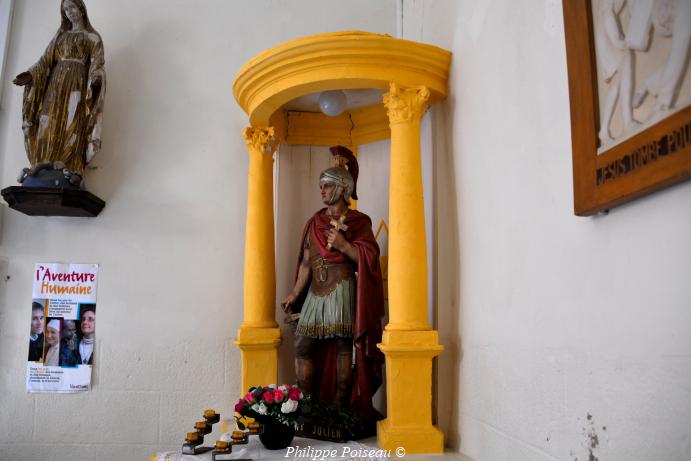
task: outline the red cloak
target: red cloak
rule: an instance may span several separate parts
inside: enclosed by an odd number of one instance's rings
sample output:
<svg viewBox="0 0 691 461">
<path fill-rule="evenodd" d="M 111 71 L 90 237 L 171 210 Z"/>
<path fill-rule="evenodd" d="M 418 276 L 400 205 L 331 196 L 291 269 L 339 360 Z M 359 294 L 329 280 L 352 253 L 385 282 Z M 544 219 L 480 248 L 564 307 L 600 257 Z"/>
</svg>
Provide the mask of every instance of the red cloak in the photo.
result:
<svg viewBox="0 0 691 461">
<path fill-rule="evenodd" d="M 381 383 L 381 367 L 385 357 L 376 346 L 382 340 L 382 328 L 381 323 L 385 313 L 382 278 L 379 260 L 379 248 L 372 231 L 371 219 L 367 215 L 356 210 L 348 210 L 344 223 L 349 227 L 344 233 L 346 240 L 356 247 L 358 252 L 357 283 L 353 340 L 355 347 L 355 365 L 350 408 L 369 414 L 373 413 L 372 398 Z M 326 214 L 326 207 L 316 213 L 306 224 L 302 234 L 298 264 L 298 270 L 302 256 L 307 232 L 311 232 L 310 239 L 312 245 L 316 245 L 319 252 L 324 259 L 333 263 L 343 263 L 351 260 L 337 250 L 327 250 L 327 234 L 333 227 L 329 224 L 332 218 Z M 326 346 L 319 348 L 315 370 L 321 370 L 321 377 L 317 378 L 320 391 L 320 401 L 327 404 L 333 403 L 336 386 L 336 349 L 333 341 L 325 340 Z M 302 308 L 303 292 L 298 304 Z"/>
</svg>

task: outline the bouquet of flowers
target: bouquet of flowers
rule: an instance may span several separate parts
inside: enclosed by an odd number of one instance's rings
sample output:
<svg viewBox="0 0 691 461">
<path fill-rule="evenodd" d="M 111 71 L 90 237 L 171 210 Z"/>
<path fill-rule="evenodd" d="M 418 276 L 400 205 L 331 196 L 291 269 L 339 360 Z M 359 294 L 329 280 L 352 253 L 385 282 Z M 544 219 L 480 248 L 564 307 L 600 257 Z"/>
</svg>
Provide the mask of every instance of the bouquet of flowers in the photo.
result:
<svg viewBox="0 0 691 461">
<path fill-rule="evenodd" d="M 260 386 L 250 388 L 247 394 L 235 404 L 236 419 L 240 425 L 242 417 L 250 417 L 262 423 L 268 423 L 272 422 L 292 426 L 296 423 L 301 414 L 302 408 L 307 403 L 307 398 L 298 387 L 285 384 L 278 386 L 272 384 L 264 387 Z"/>
</svg>

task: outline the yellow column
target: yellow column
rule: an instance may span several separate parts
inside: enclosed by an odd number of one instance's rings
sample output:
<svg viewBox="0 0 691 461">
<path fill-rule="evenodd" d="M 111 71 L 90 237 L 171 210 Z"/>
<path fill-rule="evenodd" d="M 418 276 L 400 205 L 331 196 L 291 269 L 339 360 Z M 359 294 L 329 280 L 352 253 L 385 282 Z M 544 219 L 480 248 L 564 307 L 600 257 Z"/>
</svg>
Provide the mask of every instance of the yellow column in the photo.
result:
<svg viewBox="0 0 691 461">
<path fill-rule="evenodd" d="M 385 329 L 380 347 L 386 358 L 387 392 L 387 418 L 379 422 L 377 433 L 379 444 L 385 449 L 404 447 L 407 453 L 443 453 L 444 435 L 432 423 L 432 359 L 444 350 L 438 341 L 438 334 L 428 323 L 427 261 L 420 147 L 420 121 L 428 106 L 430 91 L 425 87 L 402 88 L 391 82 L 390 90 L 384 97 L 391 129 L 390 191 L 389 214 L 389 323 Z"/>
<path fill-rule="evenodd" d="M 277 382 L 278 358 L 278 347 L 281 341 L 280 330 L 275 320 L 275 269 L 273 203 L 273 153 L 276 147 L 273 127 L 251 127 L 245 129 L 243 135 L 247 143 L 249 155 L 248 191 L 244 271 L 244 320 L 239 329 L 236 344 L 241 349 L 242 361 L 242 393 L 252 386 L 273 384 Z"/>
</svg>

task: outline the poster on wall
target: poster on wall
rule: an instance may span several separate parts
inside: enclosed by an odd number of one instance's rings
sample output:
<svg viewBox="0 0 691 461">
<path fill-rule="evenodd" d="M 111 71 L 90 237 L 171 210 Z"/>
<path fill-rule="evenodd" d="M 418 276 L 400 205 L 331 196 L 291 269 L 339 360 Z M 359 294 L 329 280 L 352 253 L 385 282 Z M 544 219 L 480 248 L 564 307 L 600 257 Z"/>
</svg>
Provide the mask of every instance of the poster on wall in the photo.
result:
<svg viewBox="0 0 691 461">
<path fill-rule="evenodd" d="M 89 264 L 36 263 L 34 270 L 26 386 L 28 392 L 51 392 L 64 393 L 85 392 L 91 390 L 91 372 L 95 356 L 94 342 L 95 338 L 96 300 L 98 264 Z"/>
</svg>

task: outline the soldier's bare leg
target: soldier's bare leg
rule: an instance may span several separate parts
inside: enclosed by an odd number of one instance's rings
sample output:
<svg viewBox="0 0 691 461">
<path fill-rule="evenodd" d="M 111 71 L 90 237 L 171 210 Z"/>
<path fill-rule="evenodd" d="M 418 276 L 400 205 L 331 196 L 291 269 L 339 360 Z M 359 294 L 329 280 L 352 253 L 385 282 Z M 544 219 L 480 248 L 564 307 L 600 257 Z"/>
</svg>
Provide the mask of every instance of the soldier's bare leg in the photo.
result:
<svg viewBox="0 0 691 461">
<path fill-rule="evenodd" d="M 334 402 L 335 405 L 341 407 L 349 407 L 352 390 L 352 379 L 353 375 L 352 362 L 352 338 L 340 338 L 336 340 L 337 347 L 336 382 L 337 387 Z"/>
<path fill-rule="evenodd" d="M 297 335 L 295 338 L 295 352 L 296 356 L 295 363 L 295 369 L 298 385 L 304 393 L 311 396 L 317 400 L 317 390 L 315 384 L 315 368 L 314 355 L 317 340 L 306 336 Z"/>
</svg>

